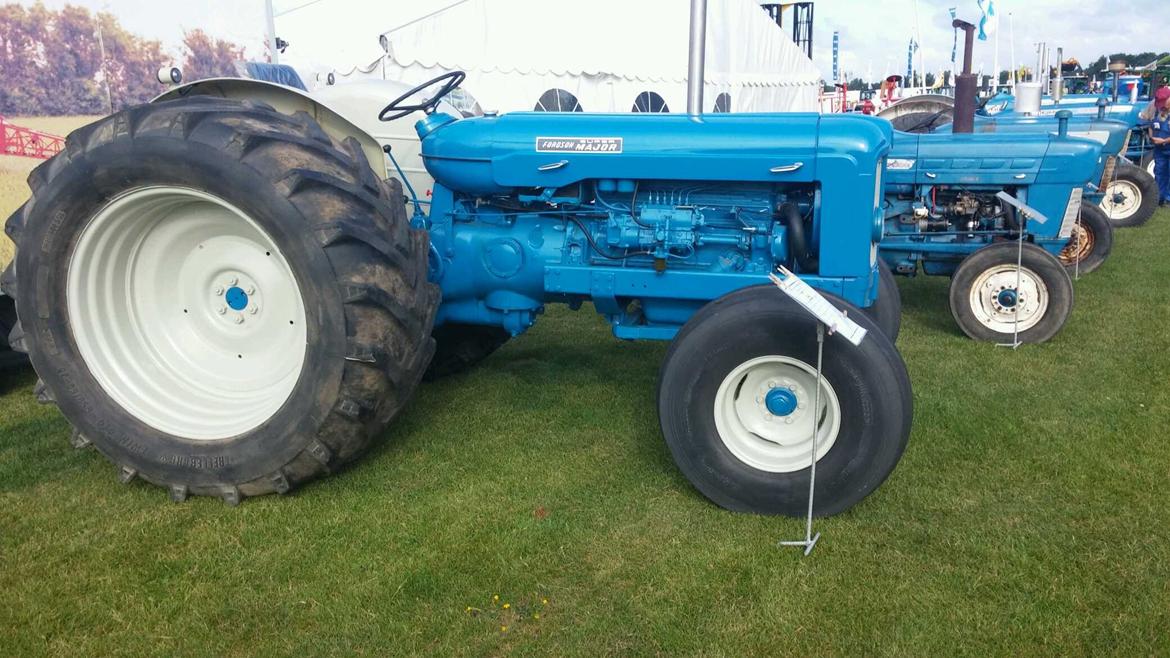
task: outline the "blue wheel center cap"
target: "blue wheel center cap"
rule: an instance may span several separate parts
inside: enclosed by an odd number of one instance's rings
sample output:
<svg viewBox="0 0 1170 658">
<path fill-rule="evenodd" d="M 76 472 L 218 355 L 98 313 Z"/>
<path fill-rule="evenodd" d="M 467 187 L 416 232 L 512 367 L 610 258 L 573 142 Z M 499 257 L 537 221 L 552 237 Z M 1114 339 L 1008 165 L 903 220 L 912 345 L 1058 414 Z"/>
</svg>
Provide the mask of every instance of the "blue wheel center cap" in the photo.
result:
<svg viewBox="0 0 1170 658">
<path fill-rule="evenodd" d="M 242 311 L 247 307 L 249 298 L 246 292 L 238 286 L 234 286 L 226 291 L 226 300 L 229 307 L 236 311 Z"/>
<path fill-rule="evenodd" d="M 776 416 L 787 416 L 793 413 L 797 409 L 798 403 L 796 395 L 791 391 L 785 388 L 774 388 L 769 391 L 765 398 L 765 404 L 769 412 Z"/>
<path fill-rule="evenodd" d="M 1007 308 L 1013 307 L 1017 304 L 1018 298 L 1017 292 L 1014 290 L 1004 290 L 999 293 L 997 298 L 1000 305 Z"/>
</svg>

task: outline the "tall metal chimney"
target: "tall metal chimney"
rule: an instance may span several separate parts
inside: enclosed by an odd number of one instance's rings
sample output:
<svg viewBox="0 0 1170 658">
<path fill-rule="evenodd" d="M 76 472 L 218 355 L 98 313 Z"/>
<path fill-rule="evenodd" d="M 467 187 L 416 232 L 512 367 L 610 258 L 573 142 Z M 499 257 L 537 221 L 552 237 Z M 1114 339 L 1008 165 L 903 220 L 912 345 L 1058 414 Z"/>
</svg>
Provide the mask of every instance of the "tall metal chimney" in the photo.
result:
<svg viewBox="0 0 1170 658">
<path fill-rule="evenodd" d="M 701 115 L 703 111 L 703 99 L 705 68 L 705 47 L 707 0 L 691 0 L 689 48 L 688 74 L 687 83 L 687 114 L 696 117 Z"/>
<path fill-rule="evenodd" d="M 952 27 L 964 30 L 964 51 L 962 72 L 956 77 L 955 88 L 954 116 L 952 126 L 952 133 L 973 133 L 978 79 L 972 72 L 972 63 L 975 25 L 955 18 Z"/>
</svg>

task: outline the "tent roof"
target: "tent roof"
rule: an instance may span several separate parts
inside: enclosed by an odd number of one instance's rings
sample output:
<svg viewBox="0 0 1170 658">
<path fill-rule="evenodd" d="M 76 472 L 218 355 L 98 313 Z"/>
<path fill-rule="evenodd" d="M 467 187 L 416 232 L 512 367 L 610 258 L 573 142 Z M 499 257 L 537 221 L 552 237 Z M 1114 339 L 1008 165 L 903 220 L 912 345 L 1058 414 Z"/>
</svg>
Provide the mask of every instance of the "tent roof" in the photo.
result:
<svg viewBox="0 0 1170 658">
<path fill-rule="evenodd" d="M 525 74 L 608 76 L 644 81 L 680 82 L 686 79 L 690 13 L 685 0 L 592 0 L 587 4 L 572 0 L 428 0 L 435 6 L 430 12 L 416 11 L 419 16 L 385 32 L 391 59 L 401 66 Z M 792 86 L 819 85 L 822 77 L 818 69 L 753 0 L 713 0 L 709 1 L 706 49 L 706 82 L 758 86 Z"/>
</svg>

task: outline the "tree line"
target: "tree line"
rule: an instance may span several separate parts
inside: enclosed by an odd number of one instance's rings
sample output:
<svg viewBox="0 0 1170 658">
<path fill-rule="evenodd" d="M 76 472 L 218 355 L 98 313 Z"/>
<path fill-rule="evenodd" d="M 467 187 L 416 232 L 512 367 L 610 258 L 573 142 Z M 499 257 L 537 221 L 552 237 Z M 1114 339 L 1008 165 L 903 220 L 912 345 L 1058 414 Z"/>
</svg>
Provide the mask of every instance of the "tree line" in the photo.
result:
<svg viewBox="0 0 1170 658">
<path fill-rule="evenodd" d="M 164 90 L 155 78 L 158 68 L 174 61 L 157 40 L 146 39 L 125 30 L 111 13 L 92 14 L 85 8 L 69 5 L 59 10 L 49 9 L 38 3 L 30 7 L 14 4 L 0 5 L 0 115 L 72 115 L 103 114 L 147 101 Z M 235 62 L 244 58 L 244 49 L 229 41 L 213 38 L 198 28 L 184 33 L 180 65 L 186 80 L 236 74 Z"/>
</svg>

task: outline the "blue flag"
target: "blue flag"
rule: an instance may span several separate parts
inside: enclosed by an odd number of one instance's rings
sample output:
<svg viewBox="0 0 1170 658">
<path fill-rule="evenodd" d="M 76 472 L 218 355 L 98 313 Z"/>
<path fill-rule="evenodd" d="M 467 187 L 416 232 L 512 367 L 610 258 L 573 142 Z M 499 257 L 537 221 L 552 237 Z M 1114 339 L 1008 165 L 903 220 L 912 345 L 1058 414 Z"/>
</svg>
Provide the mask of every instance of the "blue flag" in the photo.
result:
<svg viewBox="0 0 1170 658">
<path fill-rule="evenodd" d="M 978 0 L 978 4 L 982 14 L 979 24 L 979 28 L 978 39 L 983 41 L 987 40 L 989 34 L 993 33 L 998 23 L 998 18 L 995 6 L 995 0 Z"/>
</svg>

